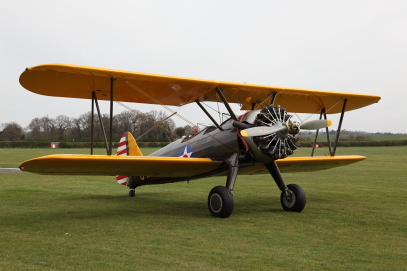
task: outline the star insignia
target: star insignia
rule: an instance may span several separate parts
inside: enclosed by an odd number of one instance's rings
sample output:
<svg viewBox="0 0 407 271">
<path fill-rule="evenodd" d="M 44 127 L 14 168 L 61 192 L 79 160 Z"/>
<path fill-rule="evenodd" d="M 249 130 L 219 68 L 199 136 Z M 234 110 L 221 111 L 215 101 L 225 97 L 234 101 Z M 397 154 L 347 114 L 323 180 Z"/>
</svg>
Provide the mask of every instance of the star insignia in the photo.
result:
<svg viewBox="0 0 407 271">
<path fill-rule="evenodd" d="M 191 152 L 188 152 L 187 147 L 186 145 L 183 153 L 184 154 L 180 154 L 182 155 L 178 157 L 190 158 L 192 154 L 192 150 Z"/>
</svg>

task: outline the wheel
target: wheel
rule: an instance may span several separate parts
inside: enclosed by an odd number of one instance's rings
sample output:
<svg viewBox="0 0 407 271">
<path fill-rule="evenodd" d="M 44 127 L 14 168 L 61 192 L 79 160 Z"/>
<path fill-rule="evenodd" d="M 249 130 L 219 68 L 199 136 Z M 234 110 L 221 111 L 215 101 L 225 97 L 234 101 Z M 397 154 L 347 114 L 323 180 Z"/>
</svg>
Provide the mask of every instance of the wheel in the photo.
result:
<svg viewBox="0 0 407 271">
<path fill-rule="evenodd" d="M 129 197 L 134 197 L 135 195 L 135 190 L 133 189 L 132 188 L 129 192 Z"/>
<path fill-rule="evenodd" d="M 291 184 L 287 185 L 288 189 L 289 189 L 290 195 L 287 196 L 285 192 L 281 193 L 280 201 L 282 206 L 285 211 L 296 212 L 300 212 L 304 209 L 306 202 L 306 198 L 304 190 L 298 185 L 294 184 Z"/>
<path fill-rule="evenodd" d="M 233 196 L 232 192 L 227 188 L 222 186 L 218 186 L 213 188 L 210 192 L 208 196 L 208 207 L 211 214 L 211 215 L 215 217 L 226 218 L 230 216 L 233 210 L 234 205 Z"/>
</svg>

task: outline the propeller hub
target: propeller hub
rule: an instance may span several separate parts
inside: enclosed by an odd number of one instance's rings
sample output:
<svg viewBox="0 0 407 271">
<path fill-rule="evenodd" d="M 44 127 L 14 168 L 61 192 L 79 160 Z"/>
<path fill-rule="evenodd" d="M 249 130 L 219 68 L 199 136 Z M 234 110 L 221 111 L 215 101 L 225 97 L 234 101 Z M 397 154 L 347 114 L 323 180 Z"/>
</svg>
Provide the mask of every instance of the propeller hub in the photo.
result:
<svg viewBox="0 0 407 271">
<path fill-rule="evenodd" d="M 299 133 L 300 131 L 300 123 L 294 121 L 294 122 L 290 120 L 286 123 L 283 124 L 287 126 L 287 131 L 286 129 L 285 133 L 290 133 L 294 135 Z"/>
</svg>

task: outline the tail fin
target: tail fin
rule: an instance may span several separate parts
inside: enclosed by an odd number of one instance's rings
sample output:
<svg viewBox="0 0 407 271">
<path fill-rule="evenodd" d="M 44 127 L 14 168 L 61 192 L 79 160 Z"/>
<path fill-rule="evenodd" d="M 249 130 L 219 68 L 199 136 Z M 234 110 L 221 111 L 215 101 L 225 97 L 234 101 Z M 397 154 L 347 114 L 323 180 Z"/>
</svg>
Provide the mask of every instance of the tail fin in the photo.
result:
<svg viewBox="0 0 407 271">
<path fill-rule="evenodd" d="M 118 145 L 117 154 L 115 155 L 122 156 L 143 156 L 143 155 L 140 149 L 137 144 L 135 139 L 131 133 L 129 132 L 123 132 L 122 136 Z M 116 179 L 118 183 L 122 185 L 126 185 L 129 179 L 129 176 L 116 176 Z"/>
</svg>

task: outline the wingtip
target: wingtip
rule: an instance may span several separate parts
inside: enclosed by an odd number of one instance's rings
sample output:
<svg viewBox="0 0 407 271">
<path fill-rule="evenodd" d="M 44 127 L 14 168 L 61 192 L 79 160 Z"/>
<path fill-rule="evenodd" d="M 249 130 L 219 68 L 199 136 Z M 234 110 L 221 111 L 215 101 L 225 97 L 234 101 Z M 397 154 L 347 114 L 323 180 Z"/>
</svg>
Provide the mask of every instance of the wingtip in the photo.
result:
<svg viewBox="0 0 407 271">
<path fill-rule="evenodd" d="M 327 125 L 328 127 L 332 125 L 332 121 L 331 120 L 327 120 Z"/>
</svg>

